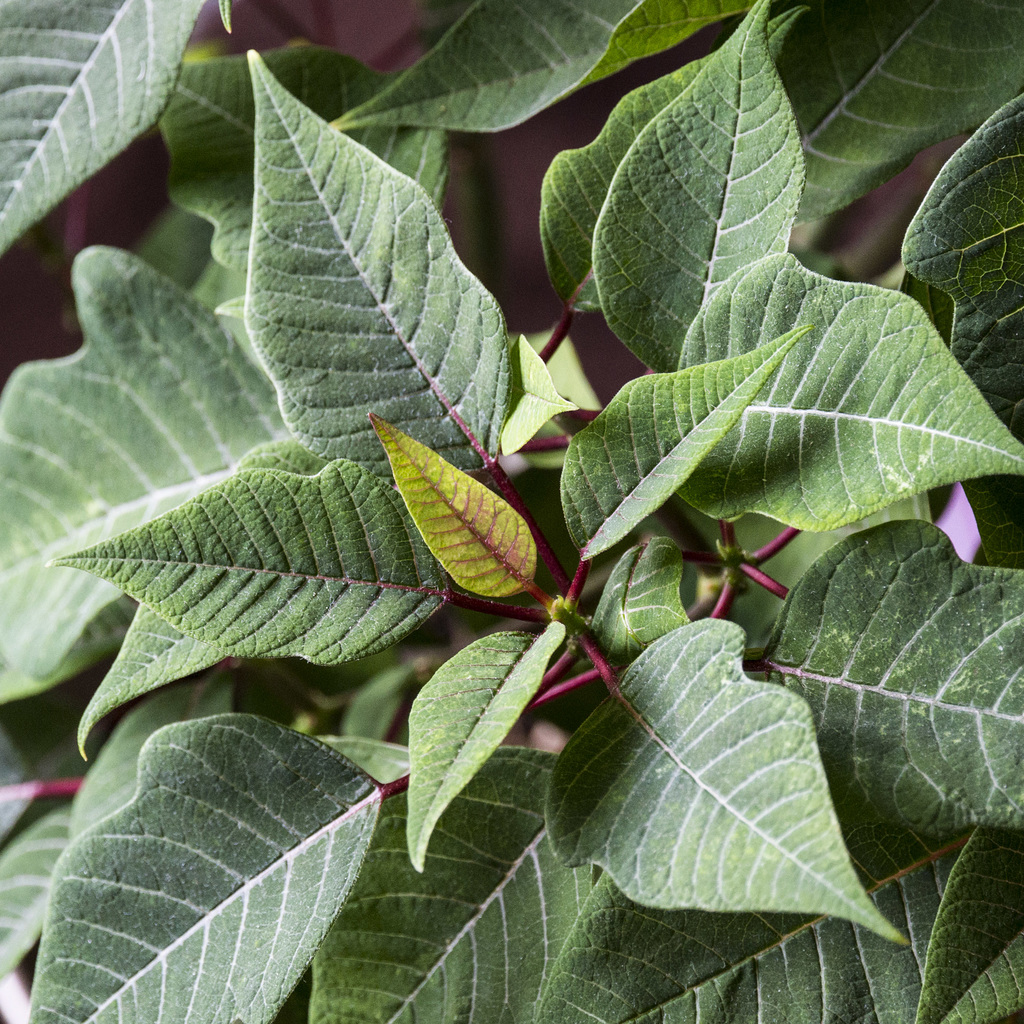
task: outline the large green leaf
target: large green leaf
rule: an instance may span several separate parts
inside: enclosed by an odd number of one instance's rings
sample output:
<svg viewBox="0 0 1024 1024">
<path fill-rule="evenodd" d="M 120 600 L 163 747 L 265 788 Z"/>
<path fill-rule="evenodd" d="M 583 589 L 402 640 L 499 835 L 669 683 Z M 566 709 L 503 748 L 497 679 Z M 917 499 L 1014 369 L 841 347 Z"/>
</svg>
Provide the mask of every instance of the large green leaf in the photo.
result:
<svg viewBox="0 0 1024 1024">
<path fill-rule="evenodd" d="M 40 935 L 53 872 L 57 859 L 68 843 L 69 833 L 69 812 L 65 807 L 48 813 L 23 831 L 0 853 L 0 979 L 12 971 L 35 943 Z"/>
<path fill-rule="evenodd" d="M 441 815 L 498 748 L 539 688 L 549 660 L 565 637 L 565 626 L 554 621 L 539 636 L 525 632 L 495 633 L 473 642 L 440 667 L 416 697 L 409 718 L 410 782 L 408 801 L 407 841 L 411 861 L 418 871 L 422 871 L 430 837 Z"/>
<path fill-rule="evenodd" d="M 627 664 L 655 640 L 689 622 L 679 596 L 684 564 L 680 550 L 667 537 L 656 537 L 630 549 L 624 553 L 610 574 L 593 617 L 592 630 L 603 651 L 614 664 Z"/>
<path fill-rule="evenodd" d="M 71 678 L 80 672 L 115 653 L 125 637 L 135 614 L 136 605 L 126 597 L 102 607 L 94 619 L 88 623 L 67 654 L 53 670 L 41 677 L 32 676 L 8 666 L 0 667 L 0 704 L 23 699 L 46 691 Z"/>
<path fill-rule="evenodd" d="M 956 304 L 951 334 L 951 349 L 996 412 L 1018 438 L 1024 436 L 1024 421 L 1019 413 L 1024 401 L 1024 295 L 1017 267 L 1024 258 L 1024 202 L 1018 184 L 1024 169 L 1024 98 L 1018 97 L 992 115 L 942 169 L 908 230 L 903 253 L 905 263 L 923 281 L 951 295 Z M 967 491 L 977 518 L 985 553 L 989 563 L 1024 569 L 1024 486 L 1020 480 L 1004 478 L 974 482 Z"/>
<path fill-rule="evenodd" d="M 346 129 L 372 124 L 439 126 L 464 131 L 498 131 L 518 124 L 586 82 L 612 73 L 638 58 L 667 47 L 726 14 L 749 6 L 749 0 L 562 0 L 523 0 L 511 6 L 503 0 L 478 0 L 423 58 L 371 99 L 336 122 Z"/>
<path fill-rule="evenodd" d="M 71 837 L 75 837 L 127 804 L 135 794 L 138 757 L 145 743 L 159 728 L 184 720 L 225 713 L 231 710 L 231 685 L 226 674 L 213 674 L 199 685 L 178 687 L 154 695 L 129 711 L 117 724 L 90 765 L 84 780 L 73 801 L 70 828 Z"/>
<path fill-rule="evenodd" d="M 130 804 L 76 838 L 63 856 L 50 900 L 32 993 L 32 1024 L 100 1024 L 194 1019 L 214 1024 L 268 1024 L 306 969 L 353 885 L 372 834 L 382 796 L 369 779 L 329 748 L 308 737 L 252 716 L 225 715 L 163 728 L 148 741 L 139 759 L 139 788 Z"/>
<path fill-rule="evenodd" d="M 228 475 L 248 448 L 285 435 L 269 383 L 201 305 L 135 257 L 112 249 L 89 249 L 75 260 L 73 280 L 87 345 L 68 359 L 27 364 L 13 374 L 0 403 L 0 614 L 0 652 L 10 665 L 39 678 L 54 670 L 98 611 L 117 597 L 117 589 L 82 574 L 45 568 L 47 560 L 93 543 L 159 515 Z"/>
<path fill-rule="evenodd" d="M 1023 823 L 1024 785 L 1019 766 L 1024 757 L 1024 691 L 1019 674 L 1024 658 L 1024 576 L 1012 570 L 972 566 L 960 561 L 947 537 L 930 524 L 908 521 L 883 525 L 844 540 L 816 561 L 791 591 L 765 651 L 765 668 L 808 700 L 815 718 L 819 745 L 837 800 L 935 834 L 973 824 L 1018 828 Z"/>
<path fill-rule="evenodd" d="M 8 0 L 0 6 L 0 252 L 4 251 L 31 225 L 153 123 L 172 92 L 182 54 L 202 4 L 201 0 L 79 0 L 71 5 L 61 0 Z"/>
<path fill-rule="evenodd" d="M 527 522 L 505 500 L 478 481 L 450 464 L 424 445 L 371 413 L 370 419 L 387 454 L 398 490 L 429 549 L 458 584 L 474 593 L 495 597 L 512 596 L 532 587 L 537 561 L 536 545 Z"/>
<path fill-rule="evenodd" d="M 604 878 L 595 889 L 552 970 L 537 1024 L 732 1024 L 854 1022 L 858 1024 L 905 1024 L 912 1021 L 921 987 L 927 941 L 956 849 L 964 843 L 927 844 L 911 834 L 865 826 L 849 831 L 846 838 L 876 907 L 911 943 L 898 947 L 858 925 L 836 918 L 652 910 L 632 903 Z"/>
<path fill-rule="evenodd" d="M 993 4 L 984 0 L 798 0 L 812 9 L 798 21 L 784 48 L 779 66 L 801 127 L 807 166 L 807 187 L 800 215 L 811 219 L 840 208 L 901 170 L 920 149 L 973 127 L 1024 86 L 1024 74 L 1019 57 L 1024 38 L 1024 9 L 1018 4 Z"/>
<path fill-rule="evenodd" d="M 444 585 L 441 574 L 392 489 L 354 463 L 338 461 L 312 477 L 271 470 L 244 470 L 154 521 L 60 561 L 110 580 L 188 635 L 231 654 L 247 657 L 296 655 L 319 664 L 331 664 L 366 656 L 392 645 L 427 618 L 441 603 Z"/>
<path fill-rule="evenodd" d="M 83 750 L 88 735 L 97 722 L 107 714 L 130 701 L 179 679 L 211 667 L 224 658 L 224 653 L 191 637 L 183 635 L 165 620 L 145 606 L 139 606 L 116 659 L 92 697 L 82 717 L 78 732 L 79 747 Z"/>
<path fill-rule="evenodd" d="M 817 329 L 785 358 L 772 383 L 743 413 L 736 428 L 711 452 L 681 491 L 685 499 L 710 515 L 727 518 L 757 510 L 798 528 L 823 531 L 854 523 L 906 496 L 958 480 L 998 473 L 1022 474 L 1024 450 L 998 420 L 934 330 L 922 308 L 905 294 L 868 285 L 836 282 L 806 270 L 791 255 L 769 257 L 735 278 L 712 298 L 687 333 L 681 365 L 692 365 L 753 350 L 764 337 L 774 337 L 803 323 Z"/>
<path fill-rule="evenodd" d="M 171 155 L 169 190 L 174 202 L 210 220 L 216 228 L 211 248 L 214 257 L 226 266 L 245 271 L 252 218 L 255 108 L 249 70 L 244 55 L 185 63 L 173 97 L 159 123 Z M 328 120 L 371 97 L 388 78 L 341 53 L 317 47 L 293 47 L 263 54 L 267 66 L 286 89 L 317 114 Z M 354 132 L 353 137 L 401 172 L 419 181 L 440 206 L 447 178 L 447 145 L 443 132 L 380 128 Z"/>
<path fill-rule="evenodd" d="M 1019 834 L 979 829 L 974 832 L 950 874 L 929 943 L 917 1024 L 999 1022 L 1024 1008 L 1021 978 L 1024 970 L 1024 838 Z"/>
<path fill-rule="evenodd" d="M 531 1022 L 546 976 L 590 888 L 588 869 L 572 871 L 558 863 L 547 839 L 542 810 L 554 757 L 542 752 L 502 747 L 442 816 L 422 875 L 409 863 L 405 833 L 405 797 L 388 799 L 358 882 L 314 963 L 314 989 L 310 1024 L 410 1024 L 414 1021 L 468 1024 Z"/>
<path fill-rule="evenodd" d="M 703 65 L 704 60 L 697 60 L 628 93 L 614 108 L 596 139 L 584 148 L 562 150 L 552 162 L 544 177 L 541 193 L 540 229 L 548 272 L 557 293 L 564 302 L 572 302 L 580 311 L 597 311 L 600 307 L 596 285 L 592 280 L 594 230 L 617 168 L 642 130 L 691 83 Z"/>
<path fill-rule="evenodd" d="M 847 856 L 817 749 L 810 713 L 802 701 L 782 688 L 749 680 L 740 669 L 745 636 L 736 624 L 707 619 L 675 630 L 653 643 L 626 671 L 617 690 L 575 733 L 557 762 L 546 811 L 555 848 L 570 864 L 599 863 L 630 897 L 652 907 L 833 913 L 862 924 L 890 938 L 898 936 L 866 899 Z"/>
<path fill-rule="evenodd" d="M 659 507 L 700 468 L 703 461 L 737 423 L 796 344 L 812 327 L 793 330 L 750 353 L 665 374 L 647 375 L 626 384 L 596 420 L 573 437 L 566 453 L 561 482 L 561 494 L 566 524 L 583 557 L 591 557 L 610 548 Z"/>
<path fill-rule="evenodd" d="M 256 112 L 256 197 L 245 316 L 250 335 L 279 392 L 285 419 L 299 440 L 320 456 L 345 458 L 382 469 L 385 459 L 366 414 L 373 410 L 463 469 L 481 464 L 469 435 L 495 456 L 509 398 L 510 375 L 505 326 L 496 301 L 458 259 L 440 214 L 424 190 L 347 136 L 331 128 L 283 88 L 254 55 L 252 65 Z"/>
<path fill-rule="evenodd" d="M 733 14 L 747 10 L 751 5 L 751 0 L 646 0 L 617 26 L 605 55 L 583 82 L 586 84 L 616 72 L 635 60 L 673 46 L 699 29 Z"/>
<path fill-rule="evenodd" d="M 593 264 L 600 305 L 611 328 L 643 361 L 656 370 L 675 370 L 686 330 L 699 309 L 729 276 L 765 255 L 785 251 L 803 186 L 803 168 L 797 125 L 768 47 L 769 0 L 760 0 L 739 28 L 706 62 L 689 86 L 641 131 L 616 170 L 594 231 Z"/>
</svg>

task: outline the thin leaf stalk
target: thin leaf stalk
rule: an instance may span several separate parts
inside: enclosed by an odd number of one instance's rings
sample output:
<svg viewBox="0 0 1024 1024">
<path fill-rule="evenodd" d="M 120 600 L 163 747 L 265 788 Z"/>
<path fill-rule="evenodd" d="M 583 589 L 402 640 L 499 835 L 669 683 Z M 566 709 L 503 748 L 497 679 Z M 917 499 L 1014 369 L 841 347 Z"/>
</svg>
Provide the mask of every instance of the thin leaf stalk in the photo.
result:
<svg viewBox="0 0 1024 1024">
<path fill-rule="evenodd" d="M 538 694 L 529 705 L 527 711 L 532 710 L 558 699 L 566 694 L 598 680 L 602 676 L 601 669 L 593 668 L 554 685 Z"/>
<path fill-rule="evenodd" d="M 620 689 L 617 674 L 601 651 L 593 637 L 585 633 L 579 636 L 579 643 L 593 664 L 612 695 L 618 698 L 620 694 Z"/>
<path fill-rule="evenodd" d="M 36 780 L 12 784 L 0 787 L 0 803 L 12 802 L 21 800 L 54 799 L 73 796 L 77 793 L 84 781 L 84 777 L 73 777 L 50 780 Z"/>
<path fill-rule="evenodd" d="M 574 605 L 579 601 L 588 578 L 592 563 L 591 559 L 581 559 L 567 593 L 566 594 L 566 601 Z"/>
<path fill-rule="evenodd" d="M 736 587 L 732 583 L 727 581 L 723 586 L 715 605 L 709 617 L 716 619 L 724 619 L 728 616 L 737 593 Z"/>
<path fill-rule="evenodd" d="M 450 589 L 440 593 L 444 601 L 456 606 L 497 616 L 517 619 L 522 621 L 546 623 L 550 620 L 546 609 L 513 605 L 460 593 Z M 541 603 L 550 603 L 551 599 L 540 588 L 536 588 L 545 600 Z"/>
<path fill-rule="evenodd" d="M 739 567 L 740 571 L 749 578 L 779 598 L 784 599 L 788 596 L 788 588 L 758 568 L 747 563 L 743 563 Z"/>
<path fill-rule="evenodd" d="M 747 563 L 756 566 L 772 557 L 783 549 L 803 531 L 793 527 L 788 527 L 767 544 L 747 555 Z"/>
</svg>

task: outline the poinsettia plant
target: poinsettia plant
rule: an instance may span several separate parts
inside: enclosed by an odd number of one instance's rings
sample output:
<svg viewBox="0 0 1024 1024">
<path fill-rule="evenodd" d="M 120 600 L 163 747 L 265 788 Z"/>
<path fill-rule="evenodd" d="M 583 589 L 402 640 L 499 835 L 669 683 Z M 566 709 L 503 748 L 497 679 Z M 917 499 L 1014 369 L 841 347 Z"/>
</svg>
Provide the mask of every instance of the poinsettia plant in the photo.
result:
<svg viewBox="0 0 1024 1024">
<path fill-rule="evenodd" d="M 170 151 L 173 201 L 213 224 L 208 275 L 191 291 L 129 252 L 93 246 L 76 257 L 71 278 L 84 343 L 76 356 L 21 366 L 0 401 L 0 716 L 0 975 L 30 962 L 33 1024 L 346 1022 L 997 1021 L 1024 1010 L 1024 384 L 1024 5 L 965 0 L 474 0 L 405 71 L 385 76 L 323 46 L 182 60 L 201 0 L 9 1 L 0 4 L 0 245 L 5 248 L 154 122 Z M 559 153 L 543 181 L 540 238 L 563 315 L 549 335 L 525 337 L 456 252 L 443 216 L 450 132 L 495 133 L 725 17 L 708 54 L 625 94 L 591 144 Z M 816 230 L 938 141 L 971 131 L 936 178 L 904 236 L 901 264 L 880 283 L 843 278 L 815 247 Z M 600 408 L 571 345 L 570 326 L 581 315 L 600 316 L 647 369 Z M 949 485 L 963 481 L 980 527 L 982 553 L 967 564 L 931 520 Z M 57 713 L 52 688 L 106 658 L 105 673 L 75 722 Z M 68 739 L 89 760 L 62 774 Z"/>
</svg>

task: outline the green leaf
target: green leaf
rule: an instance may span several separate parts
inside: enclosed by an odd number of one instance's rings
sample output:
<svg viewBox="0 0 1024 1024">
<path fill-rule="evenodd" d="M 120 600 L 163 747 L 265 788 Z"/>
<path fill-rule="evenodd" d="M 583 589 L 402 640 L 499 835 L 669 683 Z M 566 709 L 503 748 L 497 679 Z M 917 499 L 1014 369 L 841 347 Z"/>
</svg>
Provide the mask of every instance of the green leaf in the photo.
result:
<svg viewBox="0 0 1024 1024">
<path fill-rule="evenodd" d="M 59 562 L 108 578 L 187 635 L 242 658 L 297 655 L 318 664 L 333 664 L 366 656 L 392 645 L 426 619 L 441 603 L 444 587 L 438 569 L 390 487 L 357 465 L 339 460 L 313 478 L 266 469 L 240 472 L 158 519 Z"/>
<path fill-rule="evenodd" d="M 954 309 L 954 304 L 950 295 L 943 291 L 918 279 L 908 272 L 905 272 L 901 286 L 901 291 L 915 299 L 925 310 L 931 322 L 947 345 L 951 343 Z"/>
<path fill-rule="evenodd" d="M 811 716 L 803 701 L 781 688 L 748 679 L 741 671 L 745 635 L 735 624 L 705 619 L 676 630 L 653 643 L 622 676 L 619 691 L 597 709 L 569 741 L 554 771 L 547 812 L 553 845 L 570 865 L 598 862 L 626 894 L 650 907 L 833 913 L 861 924 L 888 938 L 900 938 L 865 898 L 846 853 L 816 745 Z"/>
<path fill-rule="evenodd" d="M 1019 54 L 1024 36 L 1024 9 L 1017 4 L 992 5 L 985 0 L 930 0 L 926 3 L 877 0 L 837 3 L 826 0 L 798 0 L 811 10 L 798 21 L 784 48 L 779 66 L 800 125 L 807 164 L 807 185 L 800 216 L 809 220 L 839 209 L 900 171 L 920 149 L 973 127 L 1024 86 Z"/>
<path fill-rule="evenodd" d="M 422 875 L 411 867 L 406 847 L 404 794 L 388 800 L 383 806 L 377 831 L 351 898 L 314 962 L 314 991 L 309 1020 L 314 1024 L 374 1024 L 420 1021 L 472 1024 L 531 1020 L 546 976 L 590 888 L 588 869 L 572 871 L 559 864 L 547 840 L 542 811 L 554 756 L 534 750 L 501 748 L 442 816 Z"/>
<path fill-rule="evenodd" d="M 70 833 L 73 838 L 121 808 L 131 800 L 136 790 L 137 763 L 142 748 L 151 735 L 164 726 L 184 720 L 225 713 L 231 710 L 231 684 L 226 673 L 212 673 L 198 685 L 178 687 L 155 694 L 132 709 L 117 723 L 90 767 L 72 805 Z"/>
<path fill-rule="evenodd" d="M 30 226 L 155 122 L 173 89 L 181 57 L 202 4 L 201 0 L 175 0 L 154 4 L 149 0 L 120 0 L 69 4 L 60 0 L 8 0 L 0 8 L 0 94 L 5 97 L 0 112 L 0 252 L 6 250 Z"/>
<path fill-rule="evenodd" d="M 248 1024 L 269 1024 L 308 965 L 352 887 L 371 838 L 381 797 L 370 780 L 322 743 L 253 716 L 227 715 L 166 727 L 149 739 L 139 758 L 139 786 L 131 803 L 78 837 L 65 852 L 51 896 L 32 992 L 32 1023 L 183 1020 L 191 1015 L 210 1024 L 228 1024 L 239 1017 Z"/>
<path fill-rule="evenodd" d="M 546 364 L 546 368 L 558 393 L 582 409 L 595 410 L 602 408 L 603 404 L 595 393 L 583 368 L 571 338 L 566 336 Z M 550 338 L 550 332 L 539 332 L 527 336 L 531 346 L 539 353 Z"/>
<path fill-rule="evenodd" d="M 998 473 L 1022 474 L 1024 450 L 1002 426 L 944 345 L 919 305 L 901 292 L 860 284 L 835 282 L 806 270 L 791 255 L 768 257 L 737 277 L 715 295 L 687 333 L 681 365 L 693 365 L 752 351 L 765 336 L 773 337 L 800 324 L 814 323 L 816 331 L 785 358 L 772 383 L 743 413 L 736 428 L 709 455 L 681 491 L 683 498 L 709 515 L 728 519 L 755 510 L 802 529 L 825 531 L 856 522 L 904 497 L 958 480 Z"/>
<path fill-rule="evenodd" d="M 354 763 L 362 770 L 380 783 L 389 783 L 409 773 L 409 755 L 406 747 L 362 736 L 320 737 L 321 740 Z"/>
<path fill-rule="evenodd" d="M 1012 570 L 972 566 L 960 561 L 946 536 L 929 524 L 907 521 L 883 525 L 846 539 L 817 560 L 790 592 L 763 658 L 766 669 L 806 699 L 814 715 L 819 744 L 837 802 L 937 835 L 966 826 L 1021 827 L 1024 784 L 1018 767 L 1024 757 L 1024 696 L 1019 677 L 1024 655 L 1024 577 Z"/>
<path fill-rule="evenodd" d="M 974 832 L 950 873 L 929 943 L 917 1024 L 1000 1021 L 1024 1008 L 1024 1001 L 1019 980 L 1024 964 L 1024 838 L 1013 833 L 979 829 Z"/>
<path fill-rule="evenodd" d="M 229 56 L 185 64 L 173 97 L 159 123 L 171 156 L 169 191 L 174 202 L 208 219 L 216 228 L 211 250 L 213 257 L 226 266 L 245 271 L 252 223 L 255 107 L 249 70 L 245 56 Z M 329 120 L 372 96 L 389 78 L 345 55 L 319 47 L 303 46 L 267 52 L 262 56 L 267 66 L 286 90 L 317 114 Z M 399 171 L 419 181 L 439 206 L 443 200 L 448 170 L 447 142 L 443 132 L 387 128 L 378 128 L 355 132 L 352 136 Z"/>
<path fill-rule="evenodd" d="M 552 969 L 537 1024 L 751 1024 L 766 1021 L 794 1024 L 855 1021 L 867 1024 L 894 1024 L 912 1021 L 919 996 L 928 937 L 959 842 L 928 844 L 912 834 L 862 826 L 847 833 L 847 841 L 876 907 L 896 929 L 910 936 L 910 943 L 899 947 L 861 926 L 836 918 L 655 910 L 632 903 L 604 877 L 595 889 Z"/>
<path fill-rule="evenodd" d="M 576 405 L 559 395 L 546 366 L 523 334 L 510 344 L 512 380 L 510 406 L 501 432 L 501 452 L 508 455 L 519 450 L 547 421 L 560 412 L 577 409 Z"/>
<path fill-rule="evenodd" d="M 328 462 L 314 455 L 307 449 L 293 440 L 272 441 L 256 447 L 249 452 L 240 460 L 238 468 L 242 470 L 255 469 L 274 469 L 307 476 L 314 476 L 327 466 Z"/>
<path fill-rule="evenodd" d="M 542 183 L 540 224 L 546 264 L 555 290 L 563 302 L 572 302 L 578 311 L 596 311 L 600 309 L 596 285 L 593 280 L 593 237 L 598 218 L 617 168 L 642 130 L 662 110 L 678 97 L 697 75 L 705 61 L 698 60 L 630 92 L 616 105 L 597 138 L 585 147 L 560 151 L 549 167 Z"/>
<path fill-rule="evenodd" d="M 0 854 L 0 979 L 15 969 L 40 936 L 54 865 L 68 842 L 69 813 L 65 807 L 50 812 L 20 833 Z"/>
<path fill-rule="evenodd" d="M 622 555 L 608 579 L 593 617 L 592 630 L 602 649 L 613 664 L 628 664 L 655 640 L 689 622 L 679 596 L 683 570 L 683 561 L 679 549 L 668 538 L 656 537 L 633 547 Z"/>
<path fill-rule="evenodd" d="M 538 690 L 550 658 L 565 638 L 565 626 L 553 621 L 539 636 L 524 632 L 495 633 L 471 643 L 439 668 L 415 699 L 409 719 L 409 741 L 411 773 L 408 801 L 407 843 L 411 862 L 417 871 L 423 871 L 428 844 L 438 820 L 457 795 L 462 792 L 502 742 Z"/>
<path fill-rule="evenodd" d="M 593 262 L 600 305 L 612 330 L 650 367 L 663 371 L 675 369 L 686 330 L 699 309 L 728 277 L 764 255 L 785 251 L 803 186 L 803 171 L 797 126 L 769 51 L 767 31 L 769 2 L 761 0 L 739 28 L 708 60 L 682 94 L 657 114 L 639 134 L 617 168 L 594 231 Z"/>
<path fill-rule="evenodd" d="M 125 597 L 103 607 L 87 626 L 64 658 L 53 671 L 41 677 L 34 677 L 10 667 L 0 667 L 0 704 L 24 699 L 47 691 L 115 653 L 125 638 L 136 611 L 136 605 Z"/>
<path fill-rule="evenodd" d="M 256 199 L 245 320 L 254 345 L 278 388 L 286 421 L 299 441 L 324 458 L 343 457 L 381 470 L 385 459 L 366 415 L 373 409 L 403 429 L 412 429 L 428 446 L 464 469 L 481 464 L 472 439 L 495 456 L 511 384 L 505 326 L 497 303 L 457 257 L 441 217 L 426 192 L 350 138 L 334 130 L 281 87 L 254 54 L 252 68 L 256 107 Z"/>
<path fill-rule="evenodd" d="M 135 257 L 117 250 L 92 248 L 77 257 L 73 278 L 86 344 L 76 356 L 24 365 L 11 377 L 0 404 L 0 612 L 0 650 L 6 663 L 38 678 L 53 672 L 99 611 L 118 596 L 115 588 L 81 574 L 45 568 L 47 561 L 153 518 L 229 475 L 240 458 L 255 445 L 285 435 L 270 385 L 207 310 Z"/>
<path fill-rule="evenodd" d="M 388 733 L 398 711 L 416 679 L 416 671 L 414 666 L 406 664 L 387 669 L 375 675 L 361 686 L 354 696 L 345 713 L 342 723 L 344 734 L 382 740 Z"/>
<path fill-rule="evenodd" d="M 80 721 L 77 738 L 79 749 L 85 757 L 85 743 L 92 729 L 107 714 L 129 702 L 177 680 L 212 667 L 225 657 L 223 652 L 181 633 L 149 608 L 140 605 L 117 657 L 93 695 Z"/>
<path fill-rule="evenodd" d="M 585 5 L 572 0 L 523 0 L 511 7 L 502 0 L 478 0 L 435 46 L 384 90 L 336 122 L 343 129 L 379 124 L 440 126 L 462 131 L 499 131 L 522 122 L 585 83 L 618 70 L 636 58 L 674 44 L 706 24 L 719 20 L 725 12 L 747 6 L 735 0 L 589 0 Z"/>
<path fill-rule="evenodd" d="M 964 482 L 964 489 L 975 515 L 985 557 L 989 564 L 1014 569 L 1024 569 L 1024 481 L 1015 477 L 995 476 L 981 480 Z"/>
<path fill-rule="evenodd" d="M 626 384 L 593 423 L 572 437 L 565 459 L 561 484 L 562 503 L 569 532 L 587 559 L 613 546 L 666 501 L 689 478 L 736 424 L 799 340 L 813 328 L 805 327 L 791 331 L 748 354 L 671 373 L 643 376 Z"/>
<path fill-rule="evenodd" d="M 635 60 L 671 47 L 703 27 L 721 20 L 729 15 L 747 10 L 751 5 L 751 0 L 647 0 L 617 26 L 605 55 L 582 83 L 587 84 L 619 71 Z"/>
<path fill-rule="evenodd" d="M 225 30 L 230 33 L 232 29 L 231 17 L 232 13 L 232 0 L 218 0 L 219 7 L 219 11 Z"/>
<path fill-rule="evenodd" d="M 5 729 L 0 724 L 0 787 L 10 786 L 22 782 L 25 776 L 25 764 L 22 756 Z M 0 800 L 0 844 L 6 838 L 18 820 L 29 801 L 24 798 Z"/>
<path fill-rule="evenodd" d="M 527 522 L 506 501 L 479 482 L 448 463 L 431 450 L 372 413 L 370 419 L 387 454 L 398 490 L 427 545 L 457 584 L 474 593 L 494 597 L 510 596 L 525 590 L 536 591 L 532 584 L 536 569 L 537 550 Z"/>
</svg>

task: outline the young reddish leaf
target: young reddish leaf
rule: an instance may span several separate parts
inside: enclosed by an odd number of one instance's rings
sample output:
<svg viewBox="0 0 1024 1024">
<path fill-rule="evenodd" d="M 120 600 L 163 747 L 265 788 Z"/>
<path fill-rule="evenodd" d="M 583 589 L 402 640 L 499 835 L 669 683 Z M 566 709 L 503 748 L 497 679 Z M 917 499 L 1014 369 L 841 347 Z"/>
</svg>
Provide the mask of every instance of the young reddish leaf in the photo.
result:
<svg viewBox="0 0 1024 1024">
<path fill-rule="evenodd" d="M 547 605 L 551 601 L 533 582 L 538 552 L 525 520 L 501 497 L 386 421 L 371 413 L 370 418 L 389 459 L 395 481 L 414 521 L 432 553 L 460 586 L 476 594 L 503 598 L 526 590 Z"/>
</svg>

